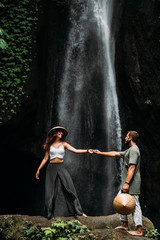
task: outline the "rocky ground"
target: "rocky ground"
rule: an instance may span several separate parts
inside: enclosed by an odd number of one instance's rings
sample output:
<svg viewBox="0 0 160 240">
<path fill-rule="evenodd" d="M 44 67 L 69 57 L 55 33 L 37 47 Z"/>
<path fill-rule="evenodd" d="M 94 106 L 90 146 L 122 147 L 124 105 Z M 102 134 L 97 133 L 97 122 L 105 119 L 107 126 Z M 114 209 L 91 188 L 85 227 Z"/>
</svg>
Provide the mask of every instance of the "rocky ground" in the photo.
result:
<svg viewBox="0 0 160 240">
<path fill-rule="evenodd" d="M 82 224 L 87 225 L 90 230 L 91 231 L 86 233 L 80 234 L 77 235 L 79 236 L 83 236 L 83 239 L 91 239 L 89 234 L 93 233 L 96 237 L 96 239 L 105 240 L 126 240 L 135 239 L 140 240 L 148 239 L 150 238 L 142 237 L 138 237 L 129 235 L 126 231 L 122 230 L 115 230 L 114 228 L 119 225 L 120 225 L 118 214 L 114 214 L 114 215 L 107 216 L 87 217 L 88 218 L 81 217 L 77 217 L 61 218 L 61 220 L 65 221 L 78 219 Z M 56 219 L 56 218 L 49 220 L 43 217 L 39 216 L 17 215 L 0 215 L 0 239 L 3 240 L 9 239 L 12 240 L 18 240 L 22 232 L 25 223 L 28 222 L 32 222 L 33 225 L 36 226 L 46 227 L 51 225 Z M 153 223 L 148 219 L 149 218 L 143 217 L 143 221 L 144 235 L 145 235 L 146 230 L 150 230 L 154 228 L 154 227 Z M 129 224 L 132 230 L 134 227 L 131 216 L 129 216 Z"/>
</svg>

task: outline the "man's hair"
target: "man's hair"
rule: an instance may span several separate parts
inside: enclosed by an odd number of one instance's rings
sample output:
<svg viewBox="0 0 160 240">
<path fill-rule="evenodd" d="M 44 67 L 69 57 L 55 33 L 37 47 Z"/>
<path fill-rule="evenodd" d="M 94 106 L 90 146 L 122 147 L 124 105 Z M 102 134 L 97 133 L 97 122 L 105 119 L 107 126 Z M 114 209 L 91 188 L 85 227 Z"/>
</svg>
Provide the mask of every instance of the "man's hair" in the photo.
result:
<svg viewBox="0 0 160 240">
<path fill-rule="evenodd" d="M 138 137 L 139 139 L 139 134 L 135 131 L 128 131 L 130 137 L 132 137 L 133 142 L 137 143 Z"/>
</svg>

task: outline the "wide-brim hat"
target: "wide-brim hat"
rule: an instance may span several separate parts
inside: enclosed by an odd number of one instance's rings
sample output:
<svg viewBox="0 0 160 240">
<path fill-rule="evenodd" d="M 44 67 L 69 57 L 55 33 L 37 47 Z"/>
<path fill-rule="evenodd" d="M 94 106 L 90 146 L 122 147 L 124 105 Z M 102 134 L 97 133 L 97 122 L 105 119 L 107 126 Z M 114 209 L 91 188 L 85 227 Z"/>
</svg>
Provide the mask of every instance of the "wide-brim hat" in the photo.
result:
<svg viewBox="0 0 160 240">
<path fill-rule="evenodd" d="M 59 126 L 54 126 L 56 127 L 51 128 L 48 133 L 48 136 L 52 134 L 58 130 L 61 130 L 63 133 L 63 137 L 66 137 L 68 133 L 67 129 L 63 127 Z"/>
<path fill-rule="evenodd" d="M 135 206 L 136 206 L 136 202 L 134 198 L 134 197 L 129 194 L 125 193 L 120 193 L 122 194 L 117 195 L 114 200 L 113 202 L 113 206 L 117 213 L 124 215 L 128 215 L 134 212 Z"/>
</svg>

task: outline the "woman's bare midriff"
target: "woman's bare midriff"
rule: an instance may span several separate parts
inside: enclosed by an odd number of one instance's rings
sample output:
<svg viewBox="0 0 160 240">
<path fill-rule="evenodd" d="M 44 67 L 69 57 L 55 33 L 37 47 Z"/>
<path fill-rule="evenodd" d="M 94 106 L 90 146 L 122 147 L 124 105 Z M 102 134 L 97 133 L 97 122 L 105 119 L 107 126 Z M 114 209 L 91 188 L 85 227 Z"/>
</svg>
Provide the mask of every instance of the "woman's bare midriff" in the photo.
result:
<svg viewBox="0 0 160 240">
<path fill-rule="evenodd" d="M 52 159 L 51 158 L 50 163 L 63 163 L 64 161 L 64 159 L 56 158 Z"/>
</svg>

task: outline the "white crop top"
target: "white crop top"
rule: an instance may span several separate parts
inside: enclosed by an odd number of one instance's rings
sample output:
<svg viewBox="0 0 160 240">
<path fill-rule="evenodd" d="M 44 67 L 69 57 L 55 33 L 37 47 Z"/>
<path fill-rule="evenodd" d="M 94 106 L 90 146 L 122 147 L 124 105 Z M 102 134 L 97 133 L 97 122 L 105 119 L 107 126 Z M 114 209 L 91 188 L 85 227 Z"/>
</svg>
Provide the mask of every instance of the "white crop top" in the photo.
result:
<svg viewBox="0 0 160 240">
<path fill-rule="evenodd" d="M 50 160 L 56 158 L 58 158 L 63 159 L 65 154 L 65 149 L 63 145 L 62 145 L 58 148 L 53 147 L 55 146 L 50 146 Z"/>
</svg>

